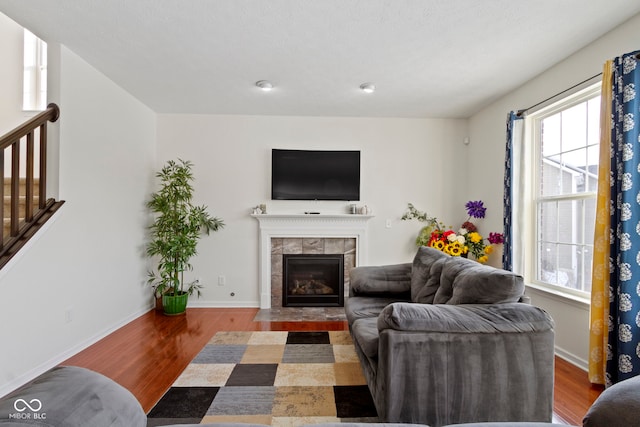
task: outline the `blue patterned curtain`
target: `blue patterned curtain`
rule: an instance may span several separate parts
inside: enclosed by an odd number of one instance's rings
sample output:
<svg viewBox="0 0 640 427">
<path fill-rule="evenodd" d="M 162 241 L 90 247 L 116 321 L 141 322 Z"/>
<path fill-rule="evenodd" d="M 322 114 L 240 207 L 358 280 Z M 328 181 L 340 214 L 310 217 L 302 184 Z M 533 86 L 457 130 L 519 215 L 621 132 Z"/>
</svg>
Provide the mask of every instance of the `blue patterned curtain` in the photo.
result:
<svg viewBox="0 0 640 427">
<path fill-rule="evenodd" d="M 504 237 L 503 254 L 502 259 L 503 269 L 513 271 L 513 246 L 512 242 L 514 231 L 513 212 L 514 208 L 513 191 L 515 183 L 513 174 L 514 164 L 516 160 L 514 157 L 514 143 L 519 143 L 519 133 L 516 129 L 516 122 L 524 117 L 519 115 L 515 112 L 509 112 L 507 119 L 507 129 L 505 159 L 504 188 L 503 201 L 503 219 Z"/>
<path fill-rule="evenodd" d="M 609 334 L 606 369 L 606 384 L 610 385 L 640 374 L 640 118 L 640 98 L 637 92 L 640 88 L 640 80 L 639 51 L 615 58 L 613 66 L 613 86 L 611 144 L 611 230 L 610 258 L 612 265 L 610 279 Z"/>
</svg>

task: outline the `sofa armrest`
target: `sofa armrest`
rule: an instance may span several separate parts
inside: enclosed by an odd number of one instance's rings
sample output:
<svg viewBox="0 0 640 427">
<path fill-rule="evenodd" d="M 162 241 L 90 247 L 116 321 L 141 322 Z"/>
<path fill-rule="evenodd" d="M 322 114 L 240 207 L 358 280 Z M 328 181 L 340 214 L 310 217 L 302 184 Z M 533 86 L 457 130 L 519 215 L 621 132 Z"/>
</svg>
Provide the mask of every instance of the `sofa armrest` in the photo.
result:
<svg viewBox="0 0 640 427">
<path fill-rule="evenodd" d="M 419 332 L 480 333 L 532 332 L 552 330 L 554 326 L 553 320 L 544 310 L 528 304 L 518 303 L 491 304 L 437 305 L 397 302 L 389 305 L 383 309 L 378 318 L 378 330 L 390 329 Z"/>
<path fill-rule="evenodd" d="M 496 421 L 505 420 L 551 422 L 553 406 L 554 342 L 553 321 L 545 311 L 527 304 L 517 303 L 466 305 L 435 305 L 411 303 L 393 303 L 383 310 L 376 321 L 379 333 L 377 370 L 372 392 L 380 418 L 390 422 L 415 420 L 431 425 L 447 425 L 477 420 Z"/>
<path fill-rule="evenodd" d="M 412 264 L 410 263 L 380 266 L 367 266 L 357 267 L 351 270 L 350 275 L 350 285 L 349 296 L 355 296 L 375 295 L 384 296 L 407 295 L 410 291 Z"/>
<path fill-rule="evenodd" d="M 55 367 L 0 400 L 0 424 L 7 427 L 25 425 L 33 426 L 70 427 L 144 427 L 147 423 L 147 418 L 140 404 L 132 393 L 114 381 L 99 373 L 83 368 L 71 366 Z"/>
</svg>

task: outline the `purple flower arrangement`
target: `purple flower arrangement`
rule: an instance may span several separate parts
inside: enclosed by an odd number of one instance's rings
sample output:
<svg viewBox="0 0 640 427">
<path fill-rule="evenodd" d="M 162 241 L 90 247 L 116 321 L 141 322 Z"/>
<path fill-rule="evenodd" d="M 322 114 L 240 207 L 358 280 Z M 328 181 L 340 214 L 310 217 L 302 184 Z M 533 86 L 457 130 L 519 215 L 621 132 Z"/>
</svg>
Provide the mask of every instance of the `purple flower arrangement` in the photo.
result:
<svg viewBox="0 0 640 427">
<path fill-rule="evenodd" d="M 470 201 L 466 203 L 465 207 L 469 216 L 478 219 L 485 218 L 486 209 L 484 206 L 482 201 Z"/>
</svg>

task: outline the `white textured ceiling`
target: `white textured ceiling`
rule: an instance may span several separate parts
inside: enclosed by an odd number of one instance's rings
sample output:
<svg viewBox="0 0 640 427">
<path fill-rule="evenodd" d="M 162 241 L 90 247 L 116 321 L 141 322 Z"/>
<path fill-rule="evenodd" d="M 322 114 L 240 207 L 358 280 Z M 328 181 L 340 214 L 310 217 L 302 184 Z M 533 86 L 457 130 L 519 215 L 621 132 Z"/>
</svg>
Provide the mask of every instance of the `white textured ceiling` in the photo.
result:
<svg viewBox="0 0 640 427">
<path fill-rule="evenodd" d="M 586 45 L 639 12 L 640 0 L 213 0 L 0 0 L 0 11 L 46 40 L 61 42 L 158 113 L 190 113 L 397 117 L 466 117 Z M 253 85 L 262 78 L 272 81 L 276 87 L 271 93 L 263 93 Z M 357 89 L 362 82 L 374 82 L 378 90 L 369 96 Z"/>
</svg>

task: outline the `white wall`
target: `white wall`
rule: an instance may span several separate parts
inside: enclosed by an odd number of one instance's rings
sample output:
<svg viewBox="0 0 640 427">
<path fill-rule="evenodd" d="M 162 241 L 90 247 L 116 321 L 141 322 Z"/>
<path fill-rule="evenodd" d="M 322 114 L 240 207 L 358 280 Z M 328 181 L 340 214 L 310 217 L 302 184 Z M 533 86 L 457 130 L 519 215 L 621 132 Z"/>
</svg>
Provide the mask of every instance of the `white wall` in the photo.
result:
<svg viewBox="0 0 640 427">
<path fill-rule="evenodd" d="M 148 216 L 144 208 L 144 200 L 150 192 L 153 179 L 156 117 L 154 113 L 66 48 L 54 45 L 51 61 L 55 69 L 52 75 L 59 76 L 59 80 L 50 92 L 57 95 L 49 101 L 57 102 L 61 109 L 61 119 L 52 127 L 54 135 L 59 130 L 60 198 L 67 201 L 54 219 L 0 274 L 0 292 L 3 302 L 0 312 L 0 343 L 0 396 L 65 359 L 146 311 L 152 306 L 149 289 L 145 287 L 146 263 L 142 253 Z"/>
<path fill-rule="evenodd" d="M 270 201 L 271 148 L 326 149 L 348 149 L 361 150 L 361 205 L 368 204 L 376 217 L 369 222 L 369 264 L 388 264 L 412 261 L 416 249 L 413 243 L 421 223 L 400 221 L 408 201 L 446 221 L 457 221 L 463 214 L 465 201 L 458 187 L 465 175 L 466 147 L 462 142 L 467 134 L 466 120 L 247 116 L 185 115 L 158 115 L 158 168 L 168 159 L 182 158 L 194 161 L 196 203 L 209 205 L 211 213 L 224 219 L 226 228 L 200 241 L 198 258 L 194 261 L 193 277 L 200 277 L 206 287 L 200 300 L 192 300 L 191 305 L 236 306 L 258 306 L 258 222 L 249 215 L 251 208 L 265 202 L 269 212 L 301 213 L 307 210 L 326 212 L 346 212 L 347 202 Z M 223 287 L 216 285 L 219 274 L 226 276 L 227 285 Z M 385 228 L 385 220 L 391 220 L 391 228 Z"/>
<path fill-rule="evenodd" d="M 637 15 L 627 22 L 585 48 L 581 50 L 493 104 L 485 108 L 470 118 L 469 123 L 471 141 L 469 155 L 470 159 L 475 159 L 469 163 L 468 195 L 479 194 L 492 206 L 501 203 L 504 171 L 503 165 L 507 115 L 509 111 L 526 108 L 570 87 L 602 71 L 604 62 L 626 52 L 640 49 L 640 15 Z M 528 289 L 534 304 L 544 308 L 553 316 L 556 323 L 556 344 L 558 353 L 572 362 L 582 367 L 586 367 L 588 358 L 588 326 L 589 306 L 578 302 L 570 302 L 556 296 L 533 289 Z M 500 227 L 500 217 L 491 217 L 487 222 L 492 229 Z M 522 48 L 526 49 L 526 41 Z"/>
</svg>

